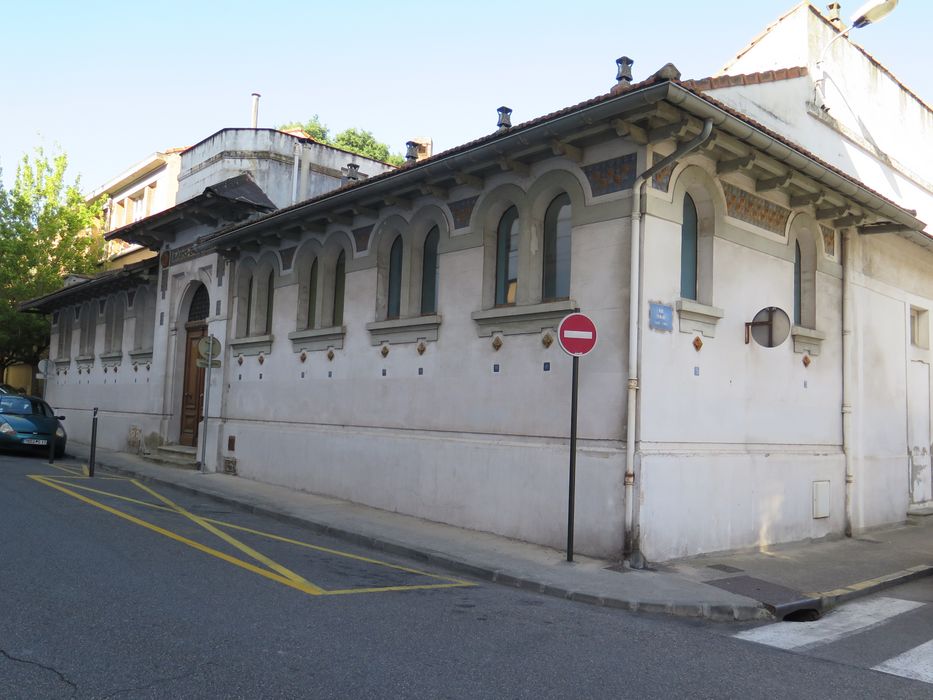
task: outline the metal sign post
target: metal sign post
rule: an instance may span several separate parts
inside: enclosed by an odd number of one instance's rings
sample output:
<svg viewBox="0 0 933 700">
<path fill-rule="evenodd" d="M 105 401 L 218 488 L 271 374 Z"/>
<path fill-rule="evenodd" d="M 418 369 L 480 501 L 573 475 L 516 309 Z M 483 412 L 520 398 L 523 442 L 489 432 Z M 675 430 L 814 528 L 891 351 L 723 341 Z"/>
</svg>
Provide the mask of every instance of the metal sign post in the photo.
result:
<svg viewBox="0 0 933 700">
<path fill-rule="evenodd" d="M 204 472 L 205 466 L 210 388 L 211 369 L 221 367 L 220 361 L 215 359 L 220 353 L 220 343 L 211 334 L 201 339 L 198 343 L 198 352 L 201 358 L 196 362 L 196 366 L 206 368 L 204 390 L 204 400 L 201 442 L 200 470 Z"/>
<path fill-rule="evenodd" d="M 566 558 L 568 562 L 573 562 L 573 553 L 575 510 L 576 452 L 578 401 L 579 358 L 591 352 L 597 342 L 597 333 L 595 323 L 576 308 L 575 312 L 565 317 L 558 326 L 558 341 L 563 351 L 572 357 L 571 425 L 570 430 L 570 447 L 568 499 L 567 550 Z"/>
</svg>

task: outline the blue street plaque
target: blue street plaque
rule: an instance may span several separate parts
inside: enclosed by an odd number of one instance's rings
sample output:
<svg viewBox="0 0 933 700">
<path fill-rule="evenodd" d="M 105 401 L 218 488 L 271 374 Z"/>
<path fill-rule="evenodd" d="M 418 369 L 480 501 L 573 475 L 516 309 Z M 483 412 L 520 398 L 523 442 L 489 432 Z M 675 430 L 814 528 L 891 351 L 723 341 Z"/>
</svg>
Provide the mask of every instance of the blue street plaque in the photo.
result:
<svg viewBox="0 0 933 700">
<path fill-rule="evenodd" d="M 651 302 L 649 312 L 649 327 L 654 330 L 669 331 L 673 331 L 673 310 L 672 306 Z"/>
</svg>

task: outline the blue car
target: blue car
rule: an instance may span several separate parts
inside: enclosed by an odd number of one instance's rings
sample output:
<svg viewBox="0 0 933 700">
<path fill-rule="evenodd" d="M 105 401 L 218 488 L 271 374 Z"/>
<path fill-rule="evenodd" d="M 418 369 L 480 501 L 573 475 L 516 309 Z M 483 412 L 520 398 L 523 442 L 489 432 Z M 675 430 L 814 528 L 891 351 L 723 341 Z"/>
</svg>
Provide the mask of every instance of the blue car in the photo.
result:
<svg viewBox="0 0 933 700">
<path fill-rule="evenodd" d="M 56 416 L 47 403 L 40 398 L 15 394 L 0 394 L 0 448 L 6 448 L 22 450 L 39 450 L 48 453 L 50 440 L 55 437 L 55 457 L 62 457 L 65 452 L 67 436 L 60 422 L 65 417 Z"/>
</svg>

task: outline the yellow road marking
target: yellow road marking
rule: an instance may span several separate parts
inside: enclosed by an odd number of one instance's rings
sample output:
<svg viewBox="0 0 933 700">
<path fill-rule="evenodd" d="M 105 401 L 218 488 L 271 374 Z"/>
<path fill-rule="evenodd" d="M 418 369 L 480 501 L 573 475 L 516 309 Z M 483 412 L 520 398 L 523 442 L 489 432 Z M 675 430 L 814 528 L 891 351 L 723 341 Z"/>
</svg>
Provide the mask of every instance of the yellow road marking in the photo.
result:
<svg viewBox="0 0 933 700">
<path fill-rule="evenodd" d="M 81 472 L 75 469 L 56 464 L 47 464 L 48 467 L 60 470 L 76 476 L 81 476 Z"/>
<path fill-rule="evenodd" d="M 184 516 L 250 557 L 261 563 L 285 577 L 300 584 L 314 587 L 320 591 L 322 590 L 307 581 L 302 577 L 224 532 L 202 518 L 177 505 L 173 501 L 142 484 L 137 479 L 132 479 L 131 483 L 162 502 L 180 514 Z"/>
<path fill-rule="evenodd" d="M 476 586 L 474 583 L 453 577 L 434 574 L 421 570 L 313 544 L 219 520 L 194 516 L 207 523 L 330 554 L 446 582 L 441 584 L 421 584 L 379 587 L 325 590 L 315 586 L 320 591 L 319 595 L 344 595 L 358 593 L 382 592 Z M 170 512 L 182 515 L 177 507 L 170 507 L 117 494 L 74 483 L 68 483 L 69 489 L 62 486 L 59 490 L 112 513 L 161 532 L 161 528 L 109 507 L 75 493 L 70 489 L 77 489 L 148 507 L 165 512 Z M 29 477 L 55 488 L 55 479 L 75 479 L 79 477 L 49 476 L 33 475 Z M 160 500 L 167 501 L 157 493 L 144 487 L 135 480 L 129 480 L 137 486 L 150 493 Z M 187 543 L 187 538 L 177 536 L 172 538 Z M 209 553 L 216 551 L 209 548 L 202 548 Z M 232 558 L 232 563 L 241 562 L 237 559 Z M 245 568 L 253 570 L 248 564 Z"/>
<path fill-rule="evenodd" d="M 60 491 L 83 502 L 98 508 L 169 538 L 192 547 L 204 553 L 208 554 L 282 584 L 312 595 L 321 595 L 323 590 L 311 584 L 296 581 L 209 547 L 126 513 L 89 498 L 39 475 L 29 475 L 30 478 Z"/>
</svg>

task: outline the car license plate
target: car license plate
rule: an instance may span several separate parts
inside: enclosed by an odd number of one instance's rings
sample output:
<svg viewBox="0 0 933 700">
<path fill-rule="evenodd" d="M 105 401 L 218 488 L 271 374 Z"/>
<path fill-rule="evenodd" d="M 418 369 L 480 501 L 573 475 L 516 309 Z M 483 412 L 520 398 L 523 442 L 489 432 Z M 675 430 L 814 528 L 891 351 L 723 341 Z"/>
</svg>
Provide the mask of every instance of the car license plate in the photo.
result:
<svg viewBox="0 0 933 700">
<path fill-rule="evenodd" d="M 47 445 L 47 439 L 40 439 L 28 438 L 23 440 L 23 443 L 29 445 L 37 445 L 42 446 Z"/>
</svg>

